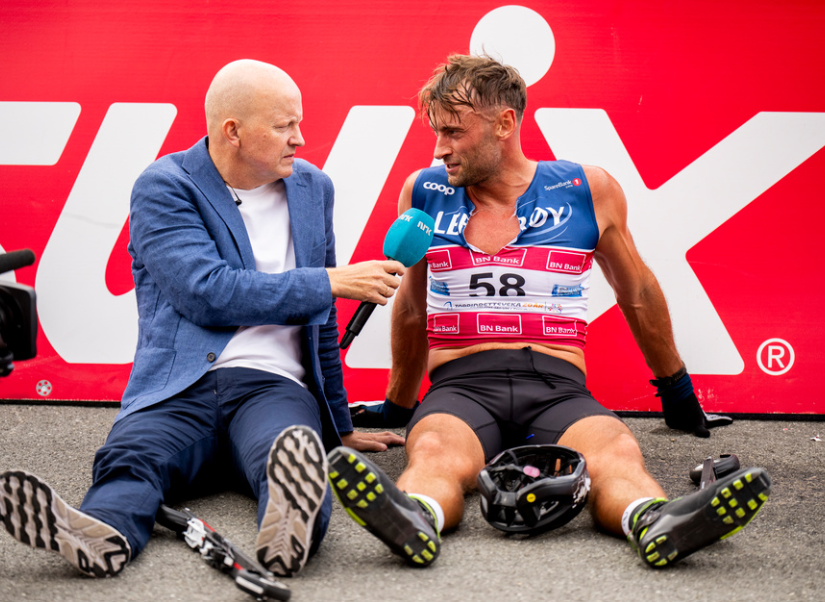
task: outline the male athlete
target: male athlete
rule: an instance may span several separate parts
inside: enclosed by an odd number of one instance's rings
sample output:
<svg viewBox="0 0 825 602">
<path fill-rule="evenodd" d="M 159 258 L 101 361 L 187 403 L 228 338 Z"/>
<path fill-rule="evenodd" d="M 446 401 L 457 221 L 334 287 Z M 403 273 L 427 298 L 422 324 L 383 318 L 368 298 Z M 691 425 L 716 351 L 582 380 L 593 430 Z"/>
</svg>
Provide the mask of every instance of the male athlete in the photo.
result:
<svg viewBox="0 0 825 602">
<path fill-rule="evenodd" d="M 770 493 L 770 478 L 759 467 L 735 473 L 694 494 L 671 502 L 646 470 L 639 445 L 625 423 L 600 405 L 585 387 L 585 330 L 590 271 L 595 258 L 615 293 L 617 302 L 654 376 L 668 426 L 707 437 L 706 419 L 674 342 L 667 304 L 655 277 L 639 256 L 627 226 L 627 203 L 620 185 L 603 169 L 561 161 L 531 161 L 520 147 L 520 127 L 526 104 L 526 85 L 515 70 L 488 58 L 452 55 L 420 92 L 420 108 L 436 134 L 435 157 L 444 163 L 409 176 L 400 195 L 399 212 L 415 207 L 434 217 L 436 235 L 425 259 L 406 272 L 393 309 L 392 336 L 393 367 L 382 416 L 398 415 L 413 409 L 425 368 L 433 385 L 408 424 L 406 447 L 409 463 L 396 486 L 358 451 L 340 447 L 329 454 L 331 486 L 349 513 L 413 566 L 427 566 L 440 554 L 440 531 L 459 525 L 466 492 L 473 488 L 484 464 L 504 449 L 527 444 L 560 444 L 584 455 L 592 482 L 589 501 L 596 524 L 612 533 L 625 535 L 647 565 L 664 567 L 740 529 L 754 517 Z"/>
</svg>

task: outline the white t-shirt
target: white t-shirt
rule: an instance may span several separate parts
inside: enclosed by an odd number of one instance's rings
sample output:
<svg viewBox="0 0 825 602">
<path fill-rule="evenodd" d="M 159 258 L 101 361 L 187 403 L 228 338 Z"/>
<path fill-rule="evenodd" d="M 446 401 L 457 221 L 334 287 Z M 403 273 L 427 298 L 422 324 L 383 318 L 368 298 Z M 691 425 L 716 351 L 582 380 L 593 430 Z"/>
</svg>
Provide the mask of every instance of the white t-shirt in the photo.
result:
<svg viewBox="0 0 825 602">
<path fill-rule="evenodd" d="M 284 183 L 280 180 L 251 190 L 241 190 L 229 188 L 230 194 L 242 201 L 239 207 L 252 247 L 257 271 L 268 273 L 281 273 L 296 267 L 295 256 Z M 260 326 L 243 326 L 239 328 L 210 370 L 231 367 L 245 367 L 278 374 L 291 379 L 306 387 L 302 380 L 305 374 L 301 361 L 300 326 L 264 325 Z"/>
</svg>

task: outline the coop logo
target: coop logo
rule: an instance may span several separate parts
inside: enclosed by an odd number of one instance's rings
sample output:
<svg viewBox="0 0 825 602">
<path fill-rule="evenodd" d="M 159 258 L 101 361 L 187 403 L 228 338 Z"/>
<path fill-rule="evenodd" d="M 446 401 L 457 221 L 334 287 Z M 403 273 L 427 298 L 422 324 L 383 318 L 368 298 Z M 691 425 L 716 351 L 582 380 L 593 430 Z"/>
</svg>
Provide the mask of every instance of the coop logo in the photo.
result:
<svg viewBox="0 0 825 602">
<path fill-rule="evenodd" d="M 442 184 L 438 184 L 433 182 L 427 182 L 423 184 L 424 189 L 437 191 L 441 192 L 445 195 L 452 195 L 455 193 L 455 189 L 451 187 Z"/>
</svg>

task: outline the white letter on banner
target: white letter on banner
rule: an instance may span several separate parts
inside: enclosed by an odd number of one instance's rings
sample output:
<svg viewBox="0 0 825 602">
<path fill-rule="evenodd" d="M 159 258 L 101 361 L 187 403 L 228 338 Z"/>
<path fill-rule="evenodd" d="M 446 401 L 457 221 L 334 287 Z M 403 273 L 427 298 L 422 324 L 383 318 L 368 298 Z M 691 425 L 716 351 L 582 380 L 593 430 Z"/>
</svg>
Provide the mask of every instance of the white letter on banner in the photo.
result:
<svg viewBox="0 0 825 602">
<path fill-rule="evenodd" d="M 403 144 L 415 116 L 414 108 L 407 106 L 355 106 L 350 111 L 324 166 L 324 170 L 333 180 L 336 195 L 334 215 L 337 261 L 339 265 L 348 264 Z M 391 302 L 374 312 L 361 334 L 353 342 L 346 355 L 347 366 L 355 367 L 389 367 L 389 330 Z"/>
<path fill-rule="evenodd" d="M 80 104 L 73 102 L 0 102 L 0 122 L 4 125 L 0 129 L 0 165 L 54 165 L 59 159 L 78 118 L 81 110 Z"/>
<path fill-rule="evenodd" d="M 177 113 L 173 104 L 145 104 L 115 103 L 110 106 L 41 258 L 36 279 L 39 318 L 45 334 L 57 353 L 68 363 L 125 364 L 133 360 L 137 339 L 137 311 L 134 290 L 119 296 L 110 294 L 105 282 L 105 272 L 111 252 L 128 217 L 131 189 L 138 176 L 157 156 Z"/>
<path fill-rule="evenodd" d="M 605 111 L 596 109 L 559 109 L 543 108 L 536 111 L 535 118 L 556 157 L 605 168 L 621 184 L 627 197 L 629 209 L 628 223 L 640 253 L 656 275 L 668 299 L 676 341 L 690 371 L 696 374 L 740 374 L 744 368 L 744 363 L 713 305 L 686 259 L 688 250 L 775 184 L 825 145 L 825 113 L 759 113 L 655 191 L 647 188 Z M 594 264 L 588 318 L 591 322 L 615 304 L 615 296 L 600 271 Z"/>
<path fill-rule="evenodd" d="M 334 227 L 336 238 L 336 256 L 338 265 L 348 264 L 398 155 L 414 118 L 415 110 L 408 106 L 353 106 L 349 112 L 323 168 L 332 180 L 335 188 Z"/>
<path fill-rule="evenodd" d="M 3 126 L 0 130 L 0 165 L 54 165 L 60 158 L 78 118 L 81 110 L 80 104 L 73 102 L 0 102 L 0 122 Z M 10 271 L 0 275 L 0 281 L 16 282 L 15 271 Z M 0 253 L 7 252 L 0 244 Z"/>
</svg>

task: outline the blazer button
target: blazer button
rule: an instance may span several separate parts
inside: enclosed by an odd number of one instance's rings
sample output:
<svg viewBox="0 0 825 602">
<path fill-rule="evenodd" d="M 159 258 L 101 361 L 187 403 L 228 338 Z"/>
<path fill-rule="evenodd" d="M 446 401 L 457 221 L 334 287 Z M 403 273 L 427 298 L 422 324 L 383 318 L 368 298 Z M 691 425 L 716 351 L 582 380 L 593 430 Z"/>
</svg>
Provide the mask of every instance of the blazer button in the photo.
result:
<svg viewBox="0 0 825 602">
<path fill-rule="evenodd" d="M 215 361 L 216 360 L 216 356 L 214 353 L 210 352 L 210 354 L 209 352 L 206 359 L 210 362 L 210 363 Z"/>
</svg>

